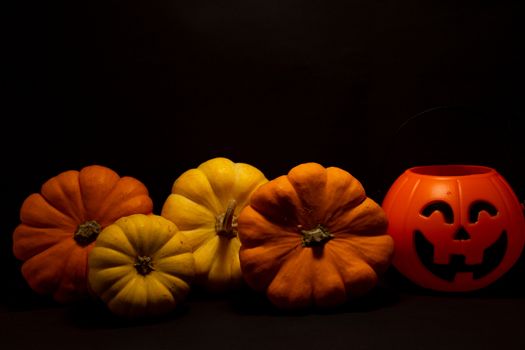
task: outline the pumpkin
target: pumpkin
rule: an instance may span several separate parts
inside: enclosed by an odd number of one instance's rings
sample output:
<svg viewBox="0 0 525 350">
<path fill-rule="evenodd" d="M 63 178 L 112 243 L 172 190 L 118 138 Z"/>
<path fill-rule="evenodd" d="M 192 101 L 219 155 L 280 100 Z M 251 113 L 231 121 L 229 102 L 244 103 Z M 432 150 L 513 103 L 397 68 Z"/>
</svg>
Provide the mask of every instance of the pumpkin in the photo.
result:
<svg viewBox="0 0 525 350">
<path fill-rule="evenodd" d="M 378 275 L 386 270 L 390 263 L 393 252 L 393 239 L 386 234 L 387 220 L 382 208 L 365 194 L 363 186 L 351 174 L 337 167 L 326 168 L 316 163 L 306 163 L 294 167 L 287 175 L 279 177 L 262 186 L 252 194 L 250 203 L 241 213 L 238 219 L 239 237 L 241 241 L 240 258 L 242 272 L 247 284 L 257 291 L 265 292 L 272 303 L 280 309 L 298 309 L 311 307 L 328 308 L 343 304 L 350 298 L 363 295 L 375 286 L 378 281 Z"/>
<path fill-rule="evenodd" d="M 189 292 L 189 283 L 194 275 L 194 262 L 190 247 L 185 243 L 185 239 L 174 224 L 168 220 L 156 215 L 149 215 L 135 214 L 118 220 L 113 224 L 105 228 L 100 234 L 93 249 L 89 255 L 89 280 L 91 288 L 107 305 L 112 312 L 121 316 L 132 317 L 156 315 L 167 313 L 177 306 Z"/>
<path fill-rule="evenodd" d="M 388 232 L 394 239 L 396 246 L 393 262 L 394 267 L 407 278 L 421 287 L 440 291 L 457 292 L 473 291 L 488 286 L 504 275 L 519 260 L 525 244 L 525 221 L 519 201 L 506 180 L 493 168 L 470 165 L 430 165 L 407 169 L 392 185 L 384 199 L 383 206 L 389 220 Z"/>
<path fill-rule="evenodd" d="M 39 193 L 32 194 L 23 202 L 20 212 L 21 223 L 15 230 L 13 236 L 13 250 L 16 257 L 24 262 L 21 271 L 29 286 L 35 291 L 41 294 L 51 294 L 56 301 L 63 303 L 71 302 L 89 296 L 87 284 L 87 257 L 99 232 L 120 217 L 136 213 L 150 213 L 152 209 L 152 201 L 144 184 L 131 177 L 121 177 L 111 169 L 102 166 L 94 165 L 85 167 L 79 171 L 72 170 L 61 173 L 44 183 Z"/>
<path fill-rule="evenodd" d="M 202 286 L 213 292 L 222 292 L 238 287 L 242 281 L 242 277 L 238 255 L 240 244 L 237 234 L 237 217 L 240 211 L 248 202 L 251 193 L 267 180 L 261 171 L 250 165 L 242 163 L 234 163 L 228 159 L 220 157 L 205 161 L 195 169 L 191 169 L 185 172 L 174 182 L 171 193 L 163 206 L 161 215 L 175 223 L 180 230 L 185 234 L 194 253 L 196 272 L 195 284 Z"/>
</svg>

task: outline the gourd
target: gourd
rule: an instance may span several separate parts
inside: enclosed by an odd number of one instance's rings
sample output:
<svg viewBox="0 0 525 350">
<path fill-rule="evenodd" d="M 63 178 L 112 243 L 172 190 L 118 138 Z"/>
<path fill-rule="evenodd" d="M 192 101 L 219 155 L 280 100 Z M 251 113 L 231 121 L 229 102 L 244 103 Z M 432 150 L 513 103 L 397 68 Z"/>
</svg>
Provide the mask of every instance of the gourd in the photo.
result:
<svg viewBox="0 0 525 350">
<path fill-rule="evenodd" d="M 152 212 L 152 201 L 145 186 L 133 177 L 121 177 L 114 171 L 106 167 L 95 165 L 85 167 L 79 171 L 72 170 L 63 172 L 44 183 L 39 193 L 32 194 L 23 202 L 20 212 L 21 223 L 13 232 L 13 251 L 15 256 L 24 262 L 21 269 L 22 274 L 31 288 L 41 294 L 51 294 L 57 302 L 67 303 L 89 296 L 87 285 L 87 256 L 101 230 L 122 216 L 138 213 L 146 214 Z"/>
<path fill-rule="evenodd" d="M 242 281 L 239 259 L 239 250 L 240 244 L 237 234 L 237 216 L 244 206 L 248 203 L 251 193 L 267 180 L 261 171 L 250 165 L 242 163 L 235 163 L 225 158 L 214 158 L 203 163 L 195 169 L 191 169 L 185 172 L 174 182 L 171 193 L 164 204 L 161 215 L 174 222 L 185 235 L 194 253 L 196 273 L 195 284 L 205 287 L 208 291 L 217 292 L 222 292 L 238 287 Z"/>
<path fill-rule="evenodd" d="M 185 242 L 185 238 L 173 223 L 168 220 L 156 215 L 149 215 L 135 214 L 118 220 L 113 224 L 105 228 L 100 234 L 93 249 L 89 255 L 89 281 L 92 289 L 107 305 L 112 312 L 120 316 L 133 317 L 161 315 L 172 310 L 186 297 L 190 289 L 190 283 L 194 275 L 194 262 L 190 247 Z"/>
<path fill-rule="evenodd" d="M 343 304 L 350 298 L 365 294 L 377 284 L 379 275 L 386 270 L 391 261 L 393 250 L 393 239 L 386 233 L 387 221 L 385 214 L 379 205 L 366 196 L 364 189 L 358 180 L 344 170 L 334 167 L 325 168 L 318 163 L 307 163 L 296 166 L 287 175 L 279 177 L 263 185 L 252 194 L 249 205 L 244 208 L 238 219 L 238 230 L 241 243 L 240 258 L 242 273 L 247 284 L 257 291 L 264 292 L 275 306 L 285 309 L 299 309 L 313 306 L 323 308 L 332 307 Z"/>
</svg>

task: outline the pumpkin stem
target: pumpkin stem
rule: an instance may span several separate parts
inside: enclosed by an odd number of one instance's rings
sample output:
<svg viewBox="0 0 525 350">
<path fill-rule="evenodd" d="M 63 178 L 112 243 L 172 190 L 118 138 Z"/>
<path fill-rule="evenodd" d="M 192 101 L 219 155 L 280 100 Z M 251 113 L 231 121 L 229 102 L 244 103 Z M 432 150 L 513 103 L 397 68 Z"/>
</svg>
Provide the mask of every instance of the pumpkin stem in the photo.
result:
<svg viewBox="0 0 525 350">
<path fill-rule="evenodd" d="M 135 264 L 134 265 L 138 273 L 144 276 L 155 270 L 153 266 L 152 258 L 148 256 L 138 256 Z"/>
<path fill-rule="evenodd" d="M 233 198 L 229 203 L 228 207 L 225 213 L 218 216 L 216 220 L 216 224 L 215 226 L 216 232 L 219 236 L 223 236 L 228 238 L 232 238 L 237 236 L 237 218 L 234 214 L 236 207 L 236 202 Z"/>
<path fill-rule="evenodd" d="M 316 228 L 308 230 L 300 230 L 303 236 L 302 241 L 302 246 L 305 247 L 319 246 L 323 245 L 327 241 L 334 237 L 328 230 L 327 228 L 322 225 L 318 225 Z"/>
<path fill-rule="evenodd" d="M 73 238 L 80 246 L 85 246 L 95 241 L 101 230 L 101 225 L 97 221 L 93 220 L 89 220 L 78 226 Z"/>
</svg>

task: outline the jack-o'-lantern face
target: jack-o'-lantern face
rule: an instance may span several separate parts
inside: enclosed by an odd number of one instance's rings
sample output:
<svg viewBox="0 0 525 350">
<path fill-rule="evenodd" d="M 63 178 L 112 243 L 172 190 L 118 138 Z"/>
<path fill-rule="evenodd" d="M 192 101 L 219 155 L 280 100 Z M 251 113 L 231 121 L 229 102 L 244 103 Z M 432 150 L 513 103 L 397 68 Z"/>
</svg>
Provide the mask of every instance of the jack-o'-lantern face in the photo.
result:
<svg viewBox="0 0 525 350">
<path fill-rule="evenodd" d="M 467 273 L 469 277 L 474 280 L 482 278 L 495 269 L 504 258 L 508 241 L 506 230 L 496 208 L 488 202 L 479 200 L 473 203 L 469 207 L 468 215 L 455 216 L 453 208 L 447 202 L 439 201 L 424 206 L 420 213 L 420 227 L 414 231 L 414 240 L 415 248 L 419 258 L 425 267 L 436 276 L 447 281 L 454 281 L 457 274 Z"/>
<path fill-rule="evenodd" d="M 519 202 L 504 179 L 492 169 L 483 167 L 463 166 L 416 167 L 407 171 L 394 183 L 382 204 L 389 219 L 389 232 L 394 238 L 396 250 L 393 263 L 398 270 L 414 282 L 426 288 L 448 291 L 466 291 L 481 288 L 491 283 L 508 271 L 520 256 L 525 240 L 525 222 Z"/>
</svg>

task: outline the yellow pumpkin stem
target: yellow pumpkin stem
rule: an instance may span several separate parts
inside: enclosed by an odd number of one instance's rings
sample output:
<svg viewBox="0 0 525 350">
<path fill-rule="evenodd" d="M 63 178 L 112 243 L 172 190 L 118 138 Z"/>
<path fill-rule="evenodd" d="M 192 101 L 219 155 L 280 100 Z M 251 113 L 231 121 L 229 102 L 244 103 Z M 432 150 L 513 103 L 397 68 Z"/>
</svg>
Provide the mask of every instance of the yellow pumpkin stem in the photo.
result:
<svg viewBox="0 0 525 350">
<path fill-rule="evenodd" d="M 300 230 L 303 236 L 302 241 L 302 246 L 305 247 L 320 246 L 333 237 L 333 235 L 329 232 L 327 228 L 322 225 L 318 225 L 316 228 L 308 230 Z"/>
<path fill-rule="evenodd" d="M 153 266 L 152 258 L 148 256 L 138 256 L 135 264 L 134 265 L 138 273 L 144 276 L 148 274 L 155 269 Z"/>
<path fill-rule="evenodd" d="M 95 241 L 99 234 L 101 230 L 101 225 L 97 221 L 93 220 L 89 220 L 78 226 L 73 238 L 80 246 L 85 246 Z"/>
<path fill-rule="evenodd" d="M 215 228 L 218 235 L 223 237 L 232 238 L 237 236 L 237 218 L 234 214 L 236 207 L 236 202 L 233 198 L 229 203 L 226 212 L 222 214 L 217 217 L 216 222 Z"/>
</svg>

